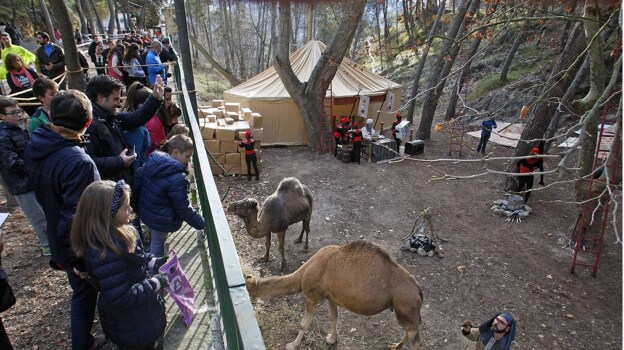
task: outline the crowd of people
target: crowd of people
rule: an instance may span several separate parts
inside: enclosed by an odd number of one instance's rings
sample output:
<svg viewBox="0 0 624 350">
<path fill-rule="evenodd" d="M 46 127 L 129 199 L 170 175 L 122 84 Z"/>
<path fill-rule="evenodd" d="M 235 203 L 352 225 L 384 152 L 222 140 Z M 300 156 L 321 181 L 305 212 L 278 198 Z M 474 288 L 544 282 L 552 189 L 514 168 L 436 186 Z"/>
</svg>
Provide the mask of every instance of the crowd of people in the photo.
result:
<svg viewBox="0 0 624 350">
<path fill-rule="evenodd" d="M 26 90 L 28 95 L 0 96 L 0 173 L 5 187 L 16 200 L 35 230 L 42 256 L 49 257 L 51 268 L 64 271 L 72 291 L 70 316 L 72 349 L 99 349 L 109 340 L 120 349 L 161 349 L 166 321 L 162 290 L 168 285 L 167 275 L 157 271 L 169 258 L 164 245 L 168 233 L 178 230 L 184 221 L 199 230 L 205 227 L 204 219 L 192 209 L 188 197 L 190 163 L 194 147 L 187 128 L 178 121 L 182 113 L 174 102 L 172 89 L 165 86 L 168 76 L 166 62 L 178 59 L 168 39 L 154 40 L 131 33 L 116 41 L 109 38 L 107 49 L 97 35 L 87 51 L 95 69 L 87 71 L 88 79 L 85 91 L 66 89 L 62 79 L 66 71 L 63 49 L 50 41 L 50 36 L 43 31 L 36 34 L 39 46 L 34 53 L 14 44 L 10 34 L 0 33 L 2 45 L 3 73 L 13 93 Z M 0 339 L 3 349 L 12 349 L 9 339 L 0 321 Z M 97 309 L 104 336 L 91 334 Z M 21 97 L 35 98 L 41 105 L 33 107 L 20 106 Z M 150 238 L 141 231 L 142 223 L 150 229 Z"/>
</svg>

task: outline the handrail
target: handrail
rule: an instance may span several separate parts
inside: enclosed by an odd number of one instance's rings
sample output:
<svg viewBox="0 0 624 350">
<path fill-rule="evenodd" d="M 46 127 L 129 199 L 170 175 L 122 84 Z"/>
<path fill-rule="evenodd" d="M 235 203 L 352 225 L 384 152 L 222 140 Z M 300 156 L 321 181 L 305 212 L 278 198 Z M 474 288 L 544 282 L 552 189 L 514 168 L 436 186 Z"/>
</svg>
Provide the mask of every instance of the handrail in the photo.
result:
<svg viewBox="0 0 624 350">
<path fill-rule="evenodd" d="M 185 122 L 189 127 L 190 135 L 194 142 L 194 170 L 197 183 L 197 192 L 201 206 L 201 210 L 206 223 L 205 232 L 212 281 L 215 289 L 215 301 L 221 316 L 221 327 L 223 331 L 223 341 L 226 349 L 231 350 L 247 349 L 260 350 L 266 349 L 245 285 L 245 281 L 231 233 L 209 165 L 207 152 L 204 147 L 199 127 L 194 110 L 187 108 L 191 105 L 181 64 L 178 60 L 175 71 L 178 90 L 183 92 L 180 101 Z"/>
</svg>

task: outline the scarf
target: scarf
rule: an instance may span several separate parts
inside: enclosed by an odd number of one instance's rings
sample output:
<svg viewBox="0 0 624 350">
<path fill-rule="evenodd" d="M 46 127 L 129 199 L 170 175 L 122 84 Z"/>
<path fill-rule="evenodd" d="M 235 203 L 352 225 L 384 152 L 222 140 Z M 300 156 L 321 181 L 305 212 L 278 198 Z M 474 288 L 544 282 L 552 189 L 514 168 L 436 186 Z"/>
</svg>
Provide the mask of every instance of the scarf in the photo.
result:
<svg viewBox="0 0 624 350">
<path fill-rule="evenodd" d="M 13 83 L 17 88 L 21 88 L 25 87 L 26 88 L 31 87 L 34 81 L 34 79 L 28 70 L 23 66 L 22 66 L 20 70 L 11 70 L 10 75 L 11 79 Z M 28 80 L 28 84 L 22 84 L 22 83 L 18 77 L 20 76 L 24 76 Z"/>
<path fill-rule="evenodd" d="M 492 328 L 493 323 L 496 317 L 500 316 L 504 318 L 507 322 L 510 329 L 499 341 L 500 343 L 500 348 L 504 350 L 509 350 L 515 338 L 516 327 L 515 320 L 507 313 L 503 312 L 503 313 L 497 315 L 485 322 L 479 326 L 480 336 L 482 343 L 485 345 L 484 350 L 489 350 L 497 342 L 491 340 L 496 338 L 494 338 L 494 332 Z"/>
</svg>

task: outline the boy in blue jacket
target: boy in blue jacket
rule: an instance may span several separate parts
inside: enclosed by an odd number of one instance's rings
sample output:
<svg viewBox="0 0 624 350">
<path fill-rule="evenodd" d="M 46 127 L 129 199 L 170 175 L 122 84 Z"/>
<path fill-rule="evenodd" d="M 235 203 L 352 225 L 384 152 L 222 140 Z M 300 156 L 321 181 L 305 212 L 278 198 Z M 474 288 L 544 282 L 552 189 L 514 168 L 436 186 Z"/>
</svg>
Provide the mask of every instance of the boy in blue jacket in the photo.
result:
<svg viewBox="0 0 624 350">
<path fill-rule="evenodd" d="M 494 119 L 495 118 L 491 118 L 487 120 L 484 120 L 481 124 L 481 137 L 478 145 L 476 151 L 485 154 L 485 149 L 489 139 L 491 135 L 492 129 L 497 128 L 497 125 Z"/>
<path fill-rule="evenodd" d="M 196 229 L 204 229 L 205 224 L 204 219 L 191 208 L 188 194 L 190 183 L 186 172 L 193 153 L 193 141 L 186 135 L 176 135 L 164 144 L 160 151 L 153 152 L 144 165 L 136 173 L 134 177 L 134 189 L 138 197 L 138 211 L 140 219 L 151 229 L 150 253 L 157 257 L 165 256 L 164 245 L 168 233 L 176 231 L 181 227 L 183 220 Z"/>
</svg>

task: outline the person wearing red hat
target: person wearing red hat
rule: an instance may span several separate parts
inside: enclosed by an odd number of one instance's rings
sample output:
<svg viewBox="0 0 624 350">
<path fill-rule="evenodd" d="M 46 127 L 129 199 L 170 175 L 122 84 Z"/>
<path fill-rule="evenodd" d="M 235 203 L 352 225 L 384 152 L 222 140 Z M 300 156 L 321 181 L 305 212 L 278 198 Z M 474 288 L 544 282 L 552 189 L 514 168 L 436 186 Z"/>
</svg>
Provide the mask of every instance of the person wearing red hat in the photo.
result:
<svg viewBox="0 0 624 350">
<path fill-rule="evenodd" d="M 256 175 L 255 180 L 259 180 L 259 173 L 257 165 L 257 156 L 254 149 L 255 145 L 255 141 L 252 137 L 252 133 L 250 129 L 245 132 L 245 140 L 239 141 L 239 147 L 245 148 L 245 159 L 247 167 L 248 180 L 251 180 L 251 166 L 253 165 L 254 170 Z"/>
<path fill-rule="evenodd" d="M 360 165 L 360 161 L 362 142 L 363 139 L 362 134 L 362 130 L 358 128 L 358 123 L 354 121 L 353 125 L 353 129 L 351 132 L 351 138 L 353 146 L 352 151 L 351 158 L 352 162 L 356 162 Z"/>
<path fill-rule="evenodd" d="M 402 117 L 400 113 L 396 113 L 396 121 L 392 124 L 391 128 L 392 132 L 392 136 L 396 142 L 396 149 L 397 153 L 401 153 L 400 152 L 401 139 L 397 137 L 398 132 L 396 128 L 401 122 L 402 121 Z"/>
<path fill-rule="evenodd" d="M 531 193 L 530 191 L 533 187 L 534 177 L 532 174 L 537 168 L 542 172 L 544 171 L 543 164 L 543 157 L 537 157 L 540 153 L 540 148 L 534 147 L 531 151 L 530 155 L 535 155 L 535 157 L 529 158 L 521 159 L 517 161 L 517 172 L 524 175 L 518 176 L 518 192 L 522 191 L 526 185 L 526 191 L 524 195 L 524 204 L 527 204 Z M 543 174 L 540 174 L 540 180 L 539 184 L 544 186 L 544 179 Z"/>
</svg>

